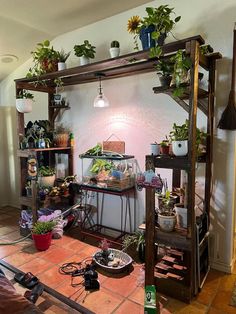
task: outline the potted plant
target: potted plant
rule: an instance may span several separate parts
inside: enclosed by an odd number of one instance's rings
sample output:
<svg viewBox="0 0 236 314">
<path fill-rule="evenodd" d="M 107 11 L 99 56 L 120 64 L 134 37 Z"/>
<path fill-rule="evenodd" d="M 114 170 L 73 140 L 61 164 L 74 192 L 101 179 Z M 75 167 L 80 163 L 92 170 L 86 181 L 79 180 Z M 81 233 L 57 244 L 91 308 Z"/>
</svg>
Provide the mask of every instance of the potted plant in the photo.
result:
<svg viewBox="0 0 236 314">
<path fill-rule="evenodd" d="M 132 251 L 132 247 L 134 247 L 136 252 L 138 252 L 138 257 L 141 262 L 144 262 L 145 260 L 145 235 L 144 231 L 139 230 L 132 234 L 126 235 L 123 240 L 122 245 L 123 250 L 126 251 L 130 250 Z M 129 251 L 129 255 L 133 255 L 131 251 L 130 253 Z"/>
<path fill-rule="evenodd" d="M 53 46 L 50 46 L 50 40 L 46 40 L 42 42 L 37 44 L 35 51 L 32 51 L 31 53 L 33 57 L 33 61 L 34 63 L 33 67 L 30 68 L 28 74 L 27 72 L 27 77 L 31 78 L 35 76 L 38 77 L 43 74 L 51 72 L 57 71 L 58 57 L 58 51 L 54 50 Z"/>
<path fill-rule="evenodd" d="M 174 26 L 181 18 L 181 16 L 177 16 L 176 18 L 171 18 L 174 13 L 174 8 L 171 8 L 167 5 L 162 5 L 157 8 L 147 7 L 146 10 L 147 16 L 142 19 L 138 16 L 134 16 L 128 20 L 128 31 L 134 35 L 135 45 L 135 49 L 137 49 L 137 36 L 139 36 L 141 40 L 143 49 L 144 50 L 151 48 L 150 52 L 152 57 L 157 57 L 161 55 L 162 51 L 160 46 L 163 45 L 165 39 L 168 34 L 172 30 Z"/>
<path fill-rule="evenodd" d="M 50 187 L 54 185 L 55 177 L 55 168 L 48 166 L 40 166 L 38 170 L 38 178 L 39 186 L 42 187 Z"/>
<path fill-rule="evenodd" d="M 52 237 L 52 231 L 56 224 L 54 221 L 40 221 L 40 219 L 33 225 L 32 232 L 32 237 L 34 241 L 36 249 L 38 250 L 41 251 L 47 250 L 50 246 Z"/>
<path fill-rule="evenodd" d="M 171 57 L 171 60 L 174 64 L 173 75 L 172 73 L 173 81 L 173 85 L 175 85 L 175 89 L 173 93 L 173 95 L 177 97 L 181 97 L 183 94 L 185 89 L 184 86 L 180 86 L 187 83 L 188 83 L 190 79 L 189 75 L 189 71 L 192 63 L 190 58 L 187 56 L 183 50 L 178 50 L 175 55 Z"/>
<path fill-rule="evenodd" d="M 158 223 L 161 230 L 168 232 L 170 232 L 174 230 L 176 222 L 176 214 L 174 211 L 174 206 L 176 198 L 172 197 L 170 191 L 166 190 L 164 194 L 162 194 L 158 195 Z"/>
<path fill-rule="evenodd" d="M 188 138 L 189 122 L 187 119 L 184 124 L 178 126 L 175 122 L 173 125 L 173 129 L 170 133 L 170 137 L 172 142 L 172 150 L 175 156 L 183 156 L 187 155 L 188 151 Z M 206 150 L 206 143 L 207 133 L 206 133 L 198 128 L 196 128 L 196 146 L 197 156 L 204 154 Z"/>
<path fill-rule="evenodd" d="M 74 48 L 75 55 L 80 58 L 80 64 L 83 65 L 88 64 L 90 63 L 90 59 L 93 59 L 95 56 L 96 50 L 95 52 L 96 47 L 91 45 L 88 40 L 84 40 L 84 43 L 79 45 L 75 45 Z"/>
<path fill-rule="evenodd" d="M 116 40 L 115 40 L 111 42 L 110 48 L 109 50 L 111 58 L 114 58 L 119 56 L 120 52 L 120 45 L 118 41 Z"/>
<path fill-rule="evenodd" d="M 160 147 L 160 154 L 163 155 L 169 155 L 170 149 L 169 141 L 166 135 L 166 139 L 162 140 L 159 145 Z"/>
<path fill-rule="evenodd" d="M 69 137 L 71 132 L 70 128 L 69 128 L 65 126 L 61 123 L 56 126 L 53 137 L 54 145 L 57 147 L 68 147 L 69 141 Z"/>
<path fill-rule="evenodd" d="M 181 125 L 177 125 L 175 122 L 173 125 L 173 129 L 170 133 L 170 137 L 172 142 L 172 150 L 175 156 L 183 156 L 187 155 L 188 151 L 188 128 L 189 130 L 188 123 L 188 122 L 187 119 L 185 123 Z"/>
<path fill-rule="evenodd" d="M 60 49 L 62 50 L 57 52 L 58 60 L 58 71 L 63 70 L 67 69 L 66 68 L 66 61 L 70 55 L 70 52 L 67 53 L 63 50 L 65 49 Z"/>
<path fill-rule="evenodd" d="M 32 111 L 32 106 L 34 98 L 34 95 L 30 93 L 26 90 L 22 89 L 24 90 L 20 90 L 16 97 L 16 108 L 18 112 L 23 113 L 28 113 Z"/>
<path fill-rule="evenodd" d="M 169 87 L 172 79 L 172 75 L 174 70 L 174 64 L 169 58 L 167 59 L 160 59 L 156 65 L 157 73 L 159 76 L 160 82 L 162 87 Z"/>
</svg>

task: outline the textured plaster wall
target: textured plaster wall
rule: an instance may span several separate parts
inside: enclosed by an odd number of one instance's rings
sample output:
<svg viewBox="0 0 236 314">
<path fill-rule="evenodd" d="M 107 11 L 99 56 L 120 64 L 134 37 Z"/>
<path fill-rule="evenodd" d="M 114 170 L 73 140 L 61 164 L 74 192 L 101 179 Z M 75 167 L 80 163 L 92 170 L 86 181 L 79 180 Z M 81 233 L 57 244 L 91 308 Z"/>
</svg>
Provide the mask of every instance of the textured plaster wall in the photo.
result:
<svg viewBox="0 0 236 314">
<path fill-rule="evenodd" d="M 175 102 L 164 95 L 154 95 L 151 88 L 160 84 L 154 71 L 153 73 L 106 81 L 103 84 L 104 91 L 111 105 L 108 109 L 93 109 L 93 101 L 97 93 L 98 83 L 93 83 L 75 86 L 65 89 L 65 95 L 69 101 L 71 109 L 62 115 L 62 120 L 72 126 L 76 141 L 75 154 L 75 172 L 81 177 L 81 164 L 78 155 L 97 143 L 108 138 L 113 132 L 126 142 L 126 153 L 135 155 L 141 169 L 144 169 L 144 156 L 149 153 L 149 144 L 154 141 L 160 141 L 170 131 L 173 121 L 180 124 L 186 119 L 186 114 Z M 217 63 L 215 127 L 227 102 L 231 76 L 232 46 L 232 38 L 235 16 L 236 5 L 234 0 L 222 1 L 216 0 L 202 1 L 172 0 L 174 1 L 151 1 L 148 6 L 158 6 L 162 4 L 169 4 L 174 7 L 177 15 L 182 15 L 182 20 L 174 31 L 175 37 L 179 39 L 199 34 L 203 36 L 207 43 L 211 44 L 215 51 L 220 51 L 223 55 L 223 59 Z M 233 256 L 233 236 L 235 185 L 235 132 L 223 131 L 215 128 L 214 137 L 214 153 L 212 199 L 212 232 L 211 241 L 213 266 L 219 269 L 229 270 Z M 132 36 L 126 31 L 127 19 L 133 15 L 145 16 L 145 5 L 137 8 L 63 35 L 53 40 L 54 48 L 59 49 L 72 50 L 73 46 L 87 39 L 98 48 L 95 61 L 109 58 L 109 45 L 112 40 L 119 40 L 121 45 L 121 54 L 130 53 L 133 48 Z M 0 84 L 1 106 L 14 106 L 14 79 L 24 76 L 30 65 L 30 60 Z M 103 222 L 118 227 L 119 211 L 119 202 L 113 197 L 106 199 L 107 210 Z M 39 114 L 46 115 L 45 100 L 39 95 L 30 119 L 39 119 Z M 138 222 L 142 221 L 144 214 L 144 193 L 138 193 L 137 210 Z M 9 202 L 15 204 L 17 200 L 16 189 L 9 185 L 11 193 Z M 68 68 L 78 65 L 78 59 L 72 54 L 68 61 Z M 198 126 L 205 126 L 205 117 L 199 113 L 198 118 Z M 170 36 L 167 41 L 175 40 Z M 4 189 L 0 188 L 0 192 L 4 194 Z M 3 154 L 7 160 L 8 155 Z M 198 173 L 203 173 L 201 168 Z M 112 215 L 108 212 L 112 210 Z M 17 171 L 16 167 L 13 171 Z"/>
</svg>

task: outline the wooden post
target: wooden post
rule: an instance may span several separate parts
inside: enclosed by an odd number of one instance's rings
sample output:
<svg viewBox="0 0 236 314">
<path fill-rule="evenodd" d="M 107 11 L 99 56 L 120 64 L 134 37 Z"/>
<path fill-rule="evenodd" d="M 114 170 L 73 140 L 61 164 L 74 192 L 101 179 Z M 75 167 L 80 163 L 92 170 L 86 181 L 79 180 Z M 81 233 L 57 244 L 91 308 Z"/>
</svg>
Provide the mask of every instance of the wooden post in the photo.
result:
<svg viewBox="0 0 236 314">
<path fill-rule="evenodd" d="M 197 110 L 198 88 L 198 78 L 199 56 L 199 43 L 195 40 L 190 41 L 190 56 L 192 63 L 191 71 L 190 94 L 189 107 L 190 105 L 189 118 L 189 128 L 188 151 L 188 161 L 190 165 L 190 170 L 188 173 L 187 191 L 188 191 L 187 199 L 188 209 L 188 219 L 187 234 L 191 241 L 192 250 L 191 257 L 191 276 L 190 280 L 191 290 L 191 295 L 194 295 L 196 291 L 196 237 L 195 214 L 195 178 L 196 154 L 196 120 Z"/>
<path fill-rule="evenodd" d="M 216 60 L 214 59 L 210 59 L 209 75 L 208 94 L 209 92 L 208 101 L 208 105 L 207 128 L 207 132 L 206 155 L 206 170 L 205 175 L 206 179 L 205 184 L 205 209 L 208 215 L 208 224 L 210 224 L 210 205 L 211 193 L 212 171 L 213 148 L 213 141 L 214 119 L 214 105 L 215 83 L 215 74 Z"/>
</svg>

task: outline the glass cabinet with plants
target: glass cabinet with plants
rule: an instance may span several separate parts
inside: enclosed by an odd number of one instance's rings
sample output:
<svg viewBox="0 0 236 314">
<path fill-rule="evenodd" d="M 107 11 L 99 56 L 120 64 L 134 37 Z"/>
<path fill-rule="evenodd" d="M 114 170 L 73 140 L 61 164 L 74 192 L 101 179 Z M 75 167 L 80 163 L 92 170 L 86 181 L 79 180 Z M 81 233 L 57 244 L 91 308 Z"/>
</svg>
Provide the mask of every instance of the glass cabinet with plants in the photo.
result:
<svg viewBox="0 0 236 314">
<path fill-rule="evenodd" d="M 94 187 L 107 189 L 116 191 L 120 191 L 134 187 L 135 183 L 136 168 L 136 164 L 134 156 L 123 155 L 121 156 L 85 156 L 81 155 L 82 163 L 82 181 L 83 185 Z"/>
</svg>

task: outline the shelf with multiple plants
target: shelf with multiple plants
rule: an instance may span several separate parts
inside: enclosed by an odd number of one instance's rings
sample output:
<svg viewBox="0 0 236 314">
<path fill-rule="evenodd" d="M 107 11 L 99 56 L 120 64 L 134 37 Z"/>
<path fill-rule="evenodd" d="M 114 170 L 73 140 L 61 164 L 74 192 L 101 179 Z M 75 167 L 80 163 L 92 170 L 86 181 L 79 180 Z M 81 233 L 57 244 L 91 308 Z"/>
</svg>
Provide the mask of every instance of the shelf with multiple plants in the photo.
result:
<svg viewBox="0 0 236 314">
<path fill-rule="evenodd" d="M 58 86 L 59 82 L 65 86 L 87 83 L 97 81 L 98 73 L 102 74 L 105 79 L 119 78 L 142 73 L 153 72 L 166 76 L 172 76 L 173 84 L 167 86 L 155 88 L 154 92 L 168 93 L 181 106 L 189 113 L 188 135 L 184 136 L 184 140 L 188 139 L 188 151 L 182 156 L 163 155 L 146 157 L 146 161 L 155 171 L 155 167 L 172 168 L 174 173 L 173 178 L 175 183 L 180 169 L 186 169 L 189 177 L 187 190 L 188 222 L 185 236 L 175 232 L 166 233 L 161 230 L 156 230 L 155 223 L 155 192 L 153 188 L 146 189 L 146 222 L 148 226 L 145 237 L 146 251 L 146 259 L 150 265 L 146 269 L 145 275 L 146 285 L 154 284 L 155 254 L 155 245 L 153 236 L 156 232 L 158 241 L 187 251 L 189 266 L 188 277 L 189 285 L 183 293 L 182 298 L 189 301 L 193 295 L 196 285 L 196 279 L 193 274 L 196 264 L 196 253 L 194 205 L 195 189 L 195 164 L 197 159 L 196 134 L 196 120 L 197 102 L 199 107 L 207 116 L 208 121 L 206 155 L 206 174 L 205 209 L 209 215 L 210 205 L 210 186 L 211 178 L 212 146 L 214 103 L 214 74 L 216 60 L 220 58 L 220 54 L 208 50 L 207 52 L 201 48 L 205 43 L 204 39 L 199 35 L 186 38 L 165 44 L 165 38 L 180 19 L 180 17 L 171 18 L 175 11 L 167 6 L 161 6 L 157 8 L 146 8 L 147 16 L 142 19 L 132 17 L 129 23 L 130 31 L 137 39 L 142 31 L 154 24 L 151 37 L 155 43 L 161 36 L 163 40 L 158 46 L 108 59 L 59 71 L 55 70 L 53 58 L 55 56 L 58 62 L 58 55 L 48 42 L 41 43 L 33 53 L 33 56 L 36 66 L 31 69 L 27 77 L 15 80 L 17 95 L 23 89 L 47 92 L 50 99 Z M 211 89 L 204 91 L 198 89 L 198 65 L 210 73 L 209 78 Z M 89 58 L 95 58 L 95 47 L 86 40 L 83 44 L 74 46 L 74 50 L 77 56 L 82 55 L 82 49 L 87 48 L 91 49 Z M 164 30 L 156 21 L 160 13 L 164 13 Z M 50 54 L 50 62 L 40 60 L 45 51 Z M 208 105 L 201 104 L 200 98 L 208 97 Z M 183 84 L 181 72 L 190 77 Z M 170 134 L 177 139 L 177 128 L 182 126 L 175 126 L 173 130 L 176 134 Z M 19 129 L 24 134 L 21 117 Z M 162 145 L 167 147 L 170 143 L 163 140 Z M 46 62 L 50 67 L 50 71 L 44 69 Z M 54 120 L 52 111 L 49 120 Z M 44 85 L 36 85 L 40 80 Z M 189 103 L 185 103 L 183 99 L 189 99 Z"/>
</svg>

